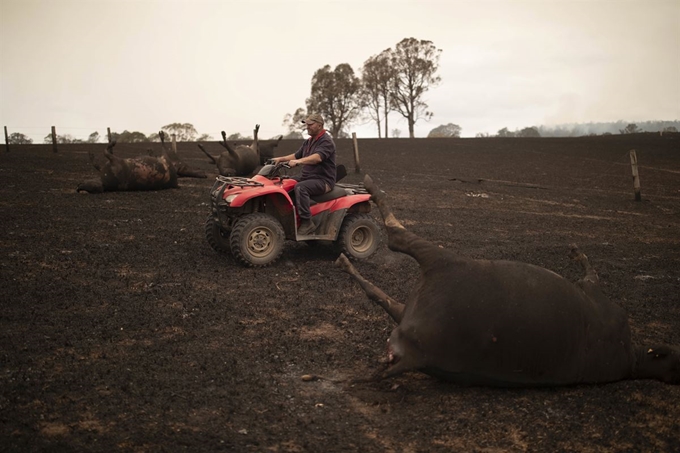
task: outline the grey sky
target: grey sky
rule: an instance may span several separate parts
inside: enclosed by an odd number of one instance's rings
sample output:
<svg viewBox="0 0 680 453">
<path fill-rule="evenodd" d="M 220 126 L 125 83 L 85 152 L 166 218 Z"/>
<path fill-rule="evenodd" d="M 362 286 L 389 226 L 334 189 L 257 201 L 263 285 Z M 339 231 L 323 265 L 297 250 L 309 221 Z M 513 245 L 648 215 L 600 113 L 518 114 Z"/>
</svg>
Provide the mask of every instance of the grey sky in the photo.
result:
<svg viewBox="0 0 680 453">
<path fill-rule="evenodd" d="M 23 132 L 39 144 L 54 124 L 60 133 L 85 138 L 93 131 L 138 131 L 149 134 L 172 122 L 192 123 L 198 131 L 219 138 L 221 130 L 251 135 L 255 123 L 261 124 L 261 137 L 268 138 L 284 132 L 282 117 L 305 105 L 313 72 L 327 64 L 349 63 L 358 75 L 364 60 L 408 37 L 430 40 L 443 51 L 440 62 L 441 84 L 425 95 L 434 119 L 416 123 L 416 136 L 424 136 L 439 124 L 460 124 L 466 137 L 481 133 L 495 134 L 499 129 L 577 122 L 680 120 L 680 0 L 580 1 L 568 0 L 520 1 L 310 1 L 294 0 L 286 1 L 0 0 L 0 125 L 7 125 L 10 132 Z M 352 127 L 360 137 L 378 136 L 373 123 Z M 399 128 L 407 136 L 407 123 L 392 113 L 389 129 Z"/>
</svg>

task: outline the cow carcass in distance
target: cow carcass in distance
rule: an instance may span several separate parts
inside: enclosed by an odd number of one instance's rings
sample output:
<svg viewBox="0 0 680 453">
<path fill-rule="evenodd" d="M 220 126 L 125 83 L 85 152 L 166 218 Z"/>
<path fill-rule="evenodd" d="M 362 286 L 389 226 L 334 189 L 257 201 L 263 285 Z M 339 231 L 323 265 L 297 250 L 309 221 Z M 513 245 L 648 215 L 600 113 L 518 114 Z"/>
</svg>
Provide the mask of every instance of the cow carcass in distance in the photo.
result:
<svg viewBox="0 0 680 453">
<path fill-rule="evenodd" d="M 207 178 L 206 173 L 202 170 L 192 168 L 181 160 L 174 149 L 169 149 L 165 142 L 165 131 L 159 131 L 159 135 L 161 142 L 161 144 L 170 161 L 175 168 L 178 177 Z"/>
<path fill-rule="evenodd" d="M 77 192 L 99 193 L 107 191 L 132 191 L 159 190 L 178 187 L 177 173 L 168 156 L 165 152 L 160 156 L 142 156 L 131 158 L 122 158 L 114 155 L 112 151 L 117 142 L 113 141 L 108 144 L 104 154 L 107 160 L 103 165 L 97 164 L 93 151 L 88 152 L 90 161 L 99 174 L 99 179 L 92 180 L 81 183 L 77 188 Z"/>
<path fill-rule="evenodd" d="M 250 146 L 240 145 L 233 147 L 227 142 L 225 130 L 221 132 L 223 139 L 220 143 L 226 150 L 220 154 L 217 158 L 208 153 L 201 143 L 197 145 L 211 160 L 217 166 L 219 174 L 223 176 L 250 176 L 261 163 L 258 144 L 258 137 L 259 123 L 254 130 L 254 138 L 253 142 Z"/>
</svg>

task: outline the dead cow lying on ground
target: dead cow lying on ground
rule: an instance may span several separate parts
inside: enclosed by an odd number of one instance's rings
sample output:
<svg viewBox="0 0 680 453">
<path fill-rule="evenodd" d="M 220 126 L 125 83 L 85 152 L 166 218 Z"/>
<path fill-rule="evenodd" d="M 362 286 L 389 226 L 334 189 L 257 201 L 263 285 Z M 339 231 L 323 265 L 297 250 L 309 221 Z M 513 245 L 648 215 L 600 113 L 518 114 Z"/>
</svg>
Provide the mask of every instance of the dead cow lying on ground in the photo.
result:
<svg viewBox="0 0 680 453">
<path fill-rule="evenodd" d="M 387 231 L 389 249 L 411 255 L 420 265 L 420 278 L 408 303 L 401 304 L 364 279 L 342 254 L 337 263 L 359 283 L 368 296 L 382 306 L 398 324 L 389 337 L 389 368 L 379 376 L 385 378 L 411 370 L 418 370 L 437 377 L 467 385 L 516 386 L 550 386 L 609 382 L 626 379 L 657 379 L 667 383 L 680 384 L 680 348 L 663 345 L 644 347 L 632 347 L 627 314 L 623 309 L 606 298 L 599 288 L 597 276 L 585 256 L 574 247 L 571 254 L 585 269 L 585 277 L 575 284 L 546 269 L 521 262 L 477 260 L 470 259 L 441 248 L 406 231 L 390 210 L 384 195 L 367 175 L 365 185 L 382 214 Z"/>
<path fill-rule="evenodd" d="M 258 139 L 258 150 L 260 161 L 260 165 L 264 165 L 266 161 L 274 158 L 274 151 L 278 146 L 283 138 L 281 134 L 277 139 L 271 140 L 267 140 L 263 141 Z"/>
<path fill-rule="evenodd" d="M 165 143 L 165 135 L 164 131 L 159 131 L 159 135 L 161 142 L 161 144 L 170 161 L 174 166 L 178 177 L 207 178 L 206 172 L 191 167 L 182 161 L 175 150 L 171 148 L 169 149 Z"/>
<path fill-rule="evenodd" d="M 87 181 L 78 185 L 77 192 L 100 193 L 106 191 L 129 191 L 158 190 L 178 187 L 177 174 L 175 168 L 165 152 L 160 157 L 148 156 L 143 156 L 132 158 L 122 158 L 114 155 L 112 151 L 116 141 L 109 143 L 104 153 L 108 161 L 102 166 L 95 162 L 94 154 L 90 150 L 89 155 L 90 161 L 99 173 L 100 179 Z"/>
<path fill-rule="evenodd" d="M 254 141 L 250 146 L 240 145 L 234 148 L 226 141 L 226 133 L 222 131 L 223 141 L 219 143 L 228 151 L 222 153 L 217 159 L 209 154 L 201 144 L 198 144 L 199 148 L 216 164 L 219 174 L 223 176 L 247 176 L 252 175 L 254 171 L 260 164 L 260 157 L 258 143 L 258 139 L 259 123 L 254 130 Z"/>
</svg>

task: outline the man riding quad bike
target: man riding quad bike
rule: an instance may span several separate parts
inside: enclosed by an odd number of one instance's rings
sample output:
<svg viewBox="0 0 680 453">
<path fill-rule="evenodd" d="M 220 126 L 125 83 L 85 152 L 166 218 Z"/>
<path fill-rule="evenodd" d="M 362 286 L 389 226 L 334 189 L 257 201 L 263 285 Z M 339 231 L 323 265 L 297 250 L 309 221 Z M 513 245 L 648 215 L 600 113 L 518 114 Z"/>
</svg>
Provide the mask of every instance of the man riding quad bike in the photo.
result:
<svg viewBox="0 0 680 453">
<path fill-rule="evenodd" d="M 211 247 L 218 252 L 231 252 L 237 261 L 247 266 L 265 266 L 274 262 L 282 253 L 284 240 L 305 241 L 333 241 L 342 253 L 357 259 L 369 258 L 377 249 L 380 242 L 380 227 L 371 215 L 370 194 L 360 185 L 338 184 L 329 192 L 320 196 L 312 197 L 311 212 L 314 222 L 318 226 L 313 234 L 305 235 L 298 234 L 300 219 L 296 212 L 293 189 L 298 182 L 285 174 L 285 169 L 290 168 L 286 163 L 273 163 L 269 161 L 253 178 L 218 176 L 210 191 L 211 201 L 211 212 L 207 219 L 205 228 L 206 238 Z M 338 181 L 347 174 L 343 165 L 338 167 Z"/>
</svg>

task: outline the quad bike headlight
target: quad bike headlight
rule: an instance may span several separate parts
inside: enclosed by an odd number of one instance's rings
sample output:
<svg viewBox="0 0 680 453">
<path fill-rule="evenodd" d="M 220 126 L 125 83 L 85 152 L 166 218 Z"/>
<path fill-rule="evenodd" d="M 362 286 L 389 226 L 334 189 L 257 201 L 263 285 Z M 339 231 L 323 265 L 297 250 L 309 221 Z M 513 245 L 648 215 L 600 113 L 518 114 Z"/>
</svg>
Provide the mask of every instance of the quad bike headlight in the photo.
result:
<svg viewBox="0 0 680 453">
<path fill-rule="evenodd" d="M 239 194 L 232 194 L 234 195 L 229 195 L 229 196 L 225 198 L 225 200 L 227 204 L 231 204 L 233 201 L 238 195 Z"/>
</svg>

